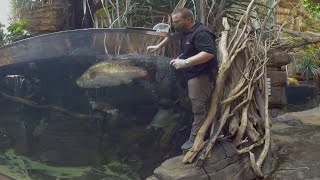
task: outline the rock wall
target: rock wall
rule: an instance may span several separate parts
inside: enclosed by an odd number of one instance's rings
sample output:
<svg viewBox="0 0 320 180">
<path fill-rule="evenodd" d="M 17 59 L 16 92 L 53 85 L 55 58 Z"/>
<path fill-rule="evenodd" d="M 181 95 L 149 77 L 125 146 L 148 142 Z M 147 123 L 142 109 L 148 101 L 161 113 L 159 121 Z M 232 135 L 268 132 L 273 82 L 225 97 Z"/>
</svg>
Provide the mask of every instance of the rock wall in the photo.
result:
<svg viewBox="0 0 320 180">
<path fill-rule="evenodd" d="M 100 149 L 101 143 L 96 126 L 90 124 L 90 122 L 82 121 L 78 119 L 74 119 L 58 113 L 54 112 L 42 123 L 37 126 L 33 132 L 35 141 L 35 148 L 34 155 L 40 159 L 40 161 L 56 165 L 65 165 L 78 166 L 91 164 L 100 164 L 103 160 L 103 158 Z M 37 132 L 37 130 L 41 131 L 43 132 Z"/>
<path fill-rule="evenodd" d="M 299 0 L 284 0 L 286 1 L 281 1 L 277 10 L 276 15 L 277 24 L 282 24 L 286 22 L 289 22 L 288 28 L 296 30 L 301 30 L 301 27 L 303 19 L 307 14 L 303 9 Z"/>
<path fill-rule="evenodd" d="M 268 54 L 269 58 L 269 60 L 267 64 L 267 78 L 268 76 L 270 82 L 269 101 L 269 109 L 272 117 L 273 116 L 274 117 L 285 112 L 286 110 L 287 100 L 286 95 L 286 91 L 285 91 L 287 83 L 287 74 L 285 65 L 289 64 L 292 60 L 292 57 L 288 53 L 280 51 L 275 50 L 271 50 Z"/>
<path fill-rule="evenodd" d="M 38 4 L 34 9 L 24 10 L 26 11 L 21 12 L 21 18 L 27 20 L 27 28 L 26 30 L 32 35 L 42 34 L 64 30 L 68 27 L 69 22 L 68 1 L 64 0 L 59 0 L 61 1 L 55 1 L 51 3 L 42 4 Z"/>
<path fill-rule="evenodd" d="M 58 111 L 46 110 L 39 108 L 33 108 L 22 103 L 18 103 L 8 99 L 1 95 L 0 100 L 0 151 L 12 148 L 19 154 L 27 155 L 35 160 L 39 160 L 48 164 L 59 165 L 91 165 L 100 164 L 103 160 L 101 149 L 101 139 L 100 130 L 95 121 L 88 121 L 70 117 Z M 60 107 L 64 105 L 69 107 L 67 109 L 77 106 L 81 106 L 85 98 L 79 98 L 75 89 L 74 79 L 65 78 L 72 74 L 72 68 L 78 66 L 67 66 L 67 64 L 57 64 L 53 62 L 50 64 L 33 64 L 33 70 L 28 66 L 18 66 L 12 67 L 10 75 L 0 78 L 0 91 L 10 96 L 21 99 L 26 102 L 28 101 L 37 102 L 36 104 L 53 104 Z M 59 73 L 51 76 L 59 67 Z M 15 75 L 18 71 L 21 75 Z M 34 84 L 35 81 L 39 82 Z"/>
</svg>

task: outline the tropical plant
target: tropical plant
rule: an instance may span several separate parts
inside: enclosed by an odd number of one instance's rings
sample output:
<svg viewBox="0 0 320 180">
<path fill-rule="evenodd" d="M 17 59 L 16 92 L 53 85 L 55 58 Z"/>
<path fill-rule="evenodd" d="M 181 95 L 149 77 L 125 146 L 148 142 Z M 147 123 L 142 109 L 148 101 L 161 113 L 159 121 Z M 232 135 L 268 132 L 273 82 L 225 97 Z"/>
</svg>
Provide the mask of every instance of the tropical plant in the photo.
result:
<svg viewBox="0 0 320 180">
<path fill-rule="evenodd" d="M 5 37 L 6 41 L 6 42 L 10 43 L 26 38 L 28 35 L 27 31 L 25 30 L 27 25 L 27 21 L 25 20 L 20 20 L 18 21 L 10 24 L 7 29 L 8 33 Z"/>
<path fill-rule="evenodd" d="M 319 58 L 318 54 L 310 52 L 306 52 L 302 58 L 297 63 L 297 70 L 301 73 L 301 77 L 304 79 L 308 80 L 319 76 L 320 74 L 319 62 Z"/>
<path fill-rule="evenodd" d="M 4 46 L 5 44 L 5 37 L 4 28 L 3 30 L 4 26 L 1 22 L 0 24 L 0 47 Z"/>
<path fill-rule="evenodd" d="M 315 1 L 311 0 L 303 0 L 302 3 L 305 10 L 307 11 L 308 15 L 309 16 L 304 17 L 303 20 L 303 25 L 301 29 L 304 31 L 309 31 L 311 30 L 316 32 L 320 32 L 320 25 L 319 27 L 320 21 L 320 2 L 316 3 Z"/>
<path fill-rule="evenodd" d="M 303 5 L 308 12 L 313 16 L 319 18 L 320 14 L 320 5 L 319 1 L 313 0 L 302 0 Z"/>
</svg>

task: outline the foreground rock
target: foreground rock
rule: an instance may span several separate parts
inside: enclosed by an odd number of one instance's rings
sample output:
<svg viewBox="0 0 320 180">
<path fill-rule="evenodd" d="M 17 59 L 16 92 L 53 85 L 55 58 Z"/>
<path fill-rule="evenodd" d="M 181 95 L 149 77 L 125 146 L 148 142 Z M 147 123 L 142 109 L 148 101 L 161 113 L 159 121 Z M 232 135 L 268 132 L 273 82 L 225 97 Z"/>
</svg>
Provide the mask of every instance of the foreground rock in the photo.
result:
<svg viewBox="0 0 320 180">
<path fill-rule="evenodd" d="M 146 179 L 148 180 L 200 180 L 217 179 L 221 180 L 226 179 L 235 180 L 233 179 L 242 180 L 253 179 L 257 178 L 252 169 L 250 161 L 248 154 L 240 155 L 237 154 L 237 151 L 233 144 L 228 142 L 218 142 L 215 146 L 211 155 L 207 161 L 202 168 L 196 168 L 194 163 L 185 165 L 181 163 L 182 156 L 175 157 L 170 159 L 166 160 L 161 166 L 154 170 L 154 175 Z M 274 168 L 276 164 L 276 158 L 273 147 L 269 152 L 266 159 L 262 169 L 264 174 L 268 175 Z"/>
<path fill-rule="evenodd" d="M 279 162 L 277 167 L 270 177 L 270 179 L 275 180 L 312 179 L 319 179 L 320 175 L 319 169 L 320 165 L 320 108 L 318 107 L 311 110 L 305 111 L 300 112 L 288 113 L 273 120 L 273 125 L 272 129 L 273 133 L 274 141 L 277 145 L 277 153 L 279 158 Z"/>
</svg>

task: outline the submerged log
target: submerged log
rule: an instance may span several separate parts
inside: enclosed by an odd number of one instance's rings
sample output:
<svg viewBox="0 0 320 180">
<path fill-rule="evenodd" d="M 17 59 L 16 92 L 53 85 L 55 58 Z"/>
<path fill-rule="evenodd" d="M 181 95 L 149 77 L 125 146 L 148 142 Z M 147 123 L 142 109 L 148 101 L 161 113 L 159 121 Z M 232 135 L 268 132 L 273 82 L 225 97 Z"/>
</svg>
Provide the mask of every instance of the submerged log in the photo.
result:
<svg viewBox="0 0 320 180">
<path fill-rule="evenodd" d="M 0 96 L 9 100 L 19 103 L 35 108 L 49 110 L 57 111 L 77 119 L 91 119 L 95 118 L 97 119 L 101 119 L 104 117 L 96 115 L 91 115 L 83 114 L 79 113 L 71 112 L 63 108 L 55 106 L 49 105 L 40 105 L 37 103 L 29 100 L 14 96 L 12 96 L 0 91 Z"/>
</svg>

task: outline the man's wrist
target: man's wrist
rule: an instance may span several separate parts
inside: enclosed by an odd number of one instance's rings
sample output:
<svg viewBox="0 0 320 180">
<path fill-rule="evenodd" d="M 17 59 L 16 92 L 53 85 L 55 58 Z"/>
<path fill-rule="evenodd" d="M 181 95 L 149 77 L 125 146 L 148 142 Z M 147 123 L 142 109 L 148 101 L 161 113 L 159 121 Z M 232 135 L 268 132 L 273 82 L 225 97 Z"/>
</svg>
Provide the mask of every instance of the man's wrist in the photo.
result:
<svg viewBox="0 0 320 180">
<path fill-rule="evenodd" d="M 190 59 L 186 59 L 184 60 L 186 65 L 188 66 L 192 65 L 190 63 Z"/>
</svg>

